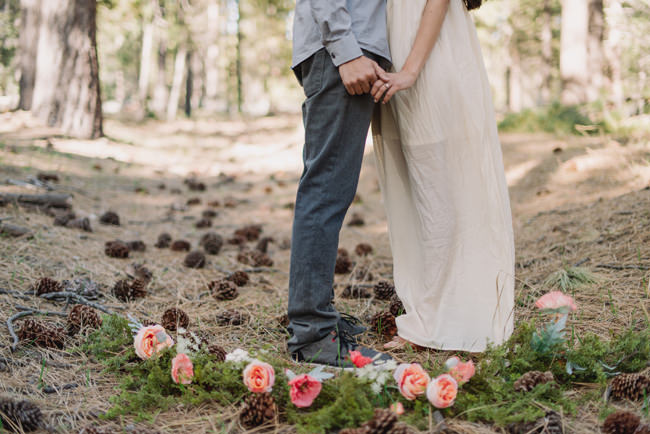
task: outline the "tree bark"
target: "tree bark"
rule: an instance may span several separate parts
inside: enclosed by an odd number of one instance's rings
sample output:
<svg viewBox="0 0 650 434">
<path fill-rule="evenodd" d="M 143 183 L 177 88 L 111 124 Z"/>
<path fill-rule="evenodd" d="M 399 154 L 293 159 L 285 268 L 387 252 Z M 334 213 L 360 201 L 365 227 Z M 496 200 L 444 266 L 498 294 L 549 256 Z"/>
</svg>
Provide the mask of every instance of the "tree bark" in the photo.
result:
<svg viewBox="0 0 650 434">
<path fill-rule="evenodd" d="M 184 110 L 185 114 L 188 118 L 191 116 L 192 108 L 193 89 L 194 85 L 193 83 L 194 75 L 192 61 L 195 57 L 191 51 L 187 52 L 186 66 L 187 64 L 186 78 Z"/>
<path fill-rule="evenodd" d="M 54 2 L 45 0 L 41 7 L 41 16 L 36 73 L 32 111 L 51 126 L 59 126 L 66 135 L 81 138 L 96 138 L 103 135 L 98 61 L 96 45 L 96 0 L 61 0 Z"/>
<path fill-rule="evenodd" d="M 603 4 L 603 0 L 590 0 L 589 5 L 589 20 L 587 46 L 588 50 L 588 65 L 589 75 L 588 98 L 591 102 L 600 96 L 600 92 L 604 85 L 604 59 L 605 59 L 603 42 L 605 29 L 605 25 Z"/>
<path fill-rule="evenodd" d="M 19 109 L 26 110 L 30 110 L 32 106 L 34 88 L 36 73 L 36 64 L 40 25 L 40 0 L 21 0 L 20 4 L 21 14 L 21 22 L 19 39 L 20 55 L 20 72 L 19 89 L 20 87 Z"/>
<path fill-rule="evenodd" d="M 564 104 L 576 104 L 583 103 L 588 100 L 587 89 L 589 83 L 587 42 L 589 25 L 589 4 L 587 0 L 562 0 L 561 44 L 560 61 L 560 70 L 563 86 L 561 99 Z"/>
<path fill-rule="evenodd" d="M 540 97 L 542 104 L 548 104 L 551 100 L 552 61 L 552 36 L 551 19 L 552 21 L 550 0 L 544 0 L 542 17 L 543 21 L 541 34 L 540 36 L 542 47 L 542 65 L 541 69 L 542 77 L 542 83 Z"/>
<path fill-rule="evenodd" d="M 175 119 L 179 103 L 185 70 L 185 66 L 187 54 L 187 49 L 185 46 L 181 45 L 178 49 L 176 54 L 173 79 L 167 107 L 167 120 L 171 120 Z"/>
<path fill-rule="evenodd" d="M 142 47 L 140 69 L 138 80 L 138 92 L 139 100 L 143 108 L 146 107 L 146 101 L 148 90 L 151 65 L 151 55 L 153 46 L 154 26 L 152 22 L 144 23 L 142 41 Z"/>
</svg>

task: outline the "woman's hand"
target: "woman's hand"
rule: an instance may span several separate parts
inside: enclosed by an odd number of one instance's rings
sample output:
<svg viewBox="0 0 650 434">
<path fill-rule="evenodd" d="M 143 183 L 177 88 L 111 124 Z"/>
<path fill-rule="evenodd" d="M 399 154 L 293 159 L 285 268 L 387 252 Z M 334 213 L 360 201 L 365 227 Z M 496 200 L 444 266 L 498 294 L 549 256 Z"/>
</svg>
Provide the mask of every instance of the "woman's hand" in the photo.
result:
<svg viewBox="0 0 650 434">
<path fill-rule="evenodd" d="M 385 73 L 379 74 L 379 79 L 374 84 L 371 93 L 375 102 L 381 101 L 383 96 L 383 103 L 386 104 L 396 92 L 410 88 L 415 82 L 417 78 L 417 74 L 404 70 L 397 73 Z"/>
</svg>

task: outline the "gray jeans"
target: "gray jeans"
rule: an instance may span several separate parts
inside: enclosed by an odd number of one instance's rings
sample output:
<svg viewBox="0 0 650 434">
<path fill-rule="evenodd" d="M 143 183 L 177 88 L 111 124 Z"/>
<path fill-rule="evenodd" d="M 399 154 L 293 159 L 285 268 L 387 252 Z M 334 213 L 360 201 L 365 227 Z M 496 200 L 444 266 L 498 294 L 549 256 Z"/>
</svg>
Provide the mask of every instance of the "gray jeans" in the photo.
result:
<svg viewBox="0 0 650 434">
<path fill-rule="evenodd" d="M 296 200 L 292 238 L 288 311 L 291 337 L 288 343 L 289 351 L 294 352 L 311 343 L 320 340 L 334 329 L 339 319 L 339 314 L 332 304 L 334 272 L 341 226 L 346 213 L 356 193 L 367 135 L 375 103 L 369 94 L 357 96 L 349 95 L 344 88 L 338 69 L 334 65 L 325 49 L 321 49 L 294 69 L 307 97 L 302 107 L 305 132 L 305 143 L 303 152 L 304 170 L 300 179 Z M 377 56 L 366 52 L 366 56 L 376 61 L 382 60 Z"/>
</svg>

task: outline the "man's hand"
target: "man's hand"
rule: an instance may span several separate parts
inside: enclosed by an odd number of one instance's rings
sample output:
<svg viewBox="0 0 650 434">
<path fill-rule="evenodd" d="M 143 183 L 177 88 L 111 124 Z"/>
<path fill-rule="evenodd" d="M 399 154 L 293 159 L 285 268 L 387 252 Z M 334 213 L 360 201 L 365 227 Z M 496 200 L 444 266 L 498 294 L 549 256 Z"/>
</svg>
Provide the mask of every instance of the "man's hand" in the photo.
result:
<svg viewBox="0 0 650 434">
<path fill-rule="evenodd" d="M 339 66 L 339 72 L 344 85 L 348 93 L 352 95 L 361 95 L 370 92 L 372 86 L 377 80 L 379 74 L 386 72 L 374 61 L 365 56 L 361 56 Z"/>
</svg>

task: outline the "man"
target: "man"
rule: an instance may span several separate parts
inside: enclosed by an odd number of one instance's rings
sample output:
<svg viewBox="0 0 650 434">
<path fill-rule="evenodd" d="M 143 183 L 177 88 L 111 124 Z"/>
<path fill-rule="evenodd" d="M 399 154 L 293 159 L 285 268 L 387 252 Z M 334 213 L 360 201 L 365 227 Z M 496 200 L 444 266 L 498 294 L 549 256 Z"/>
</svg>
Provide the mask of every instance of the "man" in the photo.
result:
<svg viewBox="0 0 650 434">
<path fill-rule="evenodd" d="M 296 202 L 293 230 L 289 290 L 289 313 L 291 337 L 287 345 L 295 360 L 337 366 L 349 366 L 348 351 L 356 350 L 369 357 L 378 355 L 374 350 L 357 346 L 351 337 L 365 331 L 352 317 L 342 318 L 332 305 L 333 279 L 339 235 L 343 220 L 356 192 L 367 135 L 374 106 L 374 102 L 369 92 L 383 70 L 378 64 L 388 65 L 390 60 L 386 31 L 386 0 L 297 0 L 294 25 L 293 69 L 304 90 L 306 98 L 302 108 L 305 131 L 305 143 L 303 152 L 304 170 L 300 180 Z M 389 357 L 383 354 L 376 360 Z"/>
</svg>

